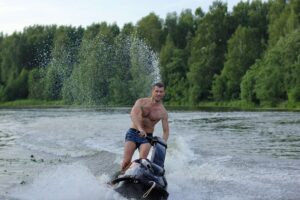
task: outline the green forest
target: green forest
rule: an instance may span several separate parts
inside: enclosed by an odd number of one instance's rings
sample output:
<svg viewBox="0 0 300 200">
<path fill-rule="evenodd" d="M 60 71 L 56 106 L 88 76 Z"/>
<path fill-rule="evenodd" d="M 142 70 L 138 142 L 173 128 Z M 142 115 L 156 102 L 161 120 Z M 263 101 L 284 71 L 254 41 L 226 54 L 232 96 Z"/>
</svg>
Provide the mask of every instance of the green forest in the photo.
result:
<svg viewBox="0 0 300 200">
<path fill-rule="evenodd" d="M 150 13 L 139 20 L 136 24 L 128 23 L 122 27 L 104 22 L 91 24 L 85 28 L 80 27 L 49 25 L 34 25 L 27 27 L 21 32 L 15 32 L 9 35 L 0 33 L 0 102 L 7 102 L 23 99 L 53 101 L 60 101 L 67 105 L 73 104 L 80 105 L 132 105 L 136 99 L 149 94 L 153 82 L 160 80 L 166 84 L 165 104 L 176 106 L 196 106 L 204 102 L 241 102 L 246 105 L 274 107 L 282 103 L 299 106 L 300 98 L 300 0 L 270 0 L 266 2 L 255 0 L 254 1 L 240 2 L 229 11 L 227 4 L 221 1 L 214 1 L 206 13 L 200 7 L 195 9 L 195 13 L 188 9 L 184 10 L 180 13 L 168 13 L 164 20 L 154 13 Z"/>
</svg>

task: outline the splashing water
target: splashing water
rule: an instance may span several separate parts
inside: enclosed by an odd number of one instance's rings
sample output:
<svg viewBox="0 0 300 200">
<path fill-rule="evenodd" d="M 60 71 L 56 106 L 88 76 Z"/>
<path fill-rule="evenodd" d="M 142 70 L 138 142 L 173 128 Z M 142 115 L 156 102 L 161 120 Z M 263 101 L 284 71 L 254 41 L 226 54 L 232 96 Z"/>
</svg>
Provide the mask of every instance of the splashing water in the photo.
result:
<svg viewBox="0 0 300 200">
<path fill-rule="evenodd" d="M 53 167 L 46 169 L 40 174 L 30 183 L 22 187 L 18 187 L 11 191 L 9 195 L 10 197 L 25 200 L 41 200 L 39 199 L 48 200 L 80 200 L 84 199 L 95 200 L 99 200 L 99 198 L 106 200 L 120 200 L 125 199 L 117 193 L 106 185 L 106 183 L 108 180 L 108 176 L 103 175 L 97 178 L 93 175 L 91 171 L 85 166 L 77 163 L 71 164 L 64 164 Z"/>
<path fill-rule="evenodd" d="M 143 40 L 136 37 L 119 37 L 112 39 L 108 39 L 107 36 L 99 34 L 96 38 L 84 38 L 81 42 L 80 46 L 76 43 L 73 48 L 68 48 L 63 46 L 54 48 L 52 54 L 52 58 L 46 68 L 42 68 L 37 81 L 32 83 L 33 85 L 29 90 L 29 94 L 38 94 L 33 98 L 54 99 L 62 99 L 66 102 L 71 104 L 75 103 L 80 104 L 103 105 L 114 103 L 128 104 L 140 97 L 148 95 L 151 87 L 155 82 L 161 81 L 159 62 L 158 56 Z M 75 47 L 79 49 L 74 51 Z"/>
<path fill-rule="evenodd" d="M 130 56 L 133 57 L 138 56 L 138 65 L 141 70 L 142 71 L 146 72 L 144 75 L 149 76 L 150 82 L 150 84 L 153 84 L 157 82 L 161 81 L 160 71 L 159 64 L 159 59 L 157 53 L 156 53 L 142 40 L 137 38 L 133 38 L 129 41 L 128 45 L 132 48 L 138 48 L 137 52 L 134 52 L 137 55 L 134 55 Z"/>
</svg>

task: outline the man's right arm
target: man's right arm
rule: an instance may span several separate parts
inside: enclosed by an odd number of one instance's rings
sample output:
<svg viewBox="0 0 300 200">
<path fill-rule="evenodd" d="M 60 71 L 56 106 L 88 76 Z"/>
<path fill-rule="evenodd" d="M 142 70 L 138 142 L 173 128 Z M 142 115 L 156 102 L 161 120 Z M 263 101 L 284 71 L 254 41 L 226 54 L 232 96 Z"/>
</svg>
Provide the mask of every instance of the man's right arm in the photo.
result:
<svg viewBox="0 0 300 200">
<path fill-rule="evenodd" d="M 133 126 L 138 129 L 141 133 L 141 135 L 143 135 L 147 133 L 144 131 L 142 121 L 143 123 L 142 114 L 142 101 L 143 101 L 142 99 L 138 99 L 135 103 L 131 110 L 131 119 L 133 123 Z"/>
</svg>

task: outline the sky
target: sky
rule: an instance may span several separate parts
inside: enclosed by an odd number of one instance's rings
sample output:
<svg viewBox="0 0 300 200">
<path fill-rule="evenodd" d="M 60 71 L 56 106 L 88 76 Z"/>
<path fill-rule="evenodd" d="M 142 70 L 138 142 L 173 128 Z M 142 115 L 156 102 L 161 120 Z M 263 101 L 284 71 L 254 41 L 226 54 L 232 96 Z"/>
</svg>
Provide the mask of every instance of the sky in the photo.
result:
<svg viewBox="0 0 300 200">
<path fill-rule="evenodd" d="M 80 26 L 85 27 L 95 23 L 99 23 L 104 21 L 110 24 L 116 23 L 121 29 L 124 24 L 130 22 L 134 24 L 144 17 L 153 12 L 161 18 L 165 19 L 167 14 L 175 11 L 178 15 L 183 9 L 191 9 L 194 14 L 196 8 L 201 7 L 204 12 L 208 11 L 214 0 L 0 0 L 0 32 L 6 34 L 10 34 L 16 31 L 23 31 L 23 28 L 33 25 L 49 25 L 53 24 L 60 25 L 69 25 L 77 27 Z M 230 11 L 234 5 L 235 5 L 242 0 L 221 0 L 227 4 Z"/>
</svg>

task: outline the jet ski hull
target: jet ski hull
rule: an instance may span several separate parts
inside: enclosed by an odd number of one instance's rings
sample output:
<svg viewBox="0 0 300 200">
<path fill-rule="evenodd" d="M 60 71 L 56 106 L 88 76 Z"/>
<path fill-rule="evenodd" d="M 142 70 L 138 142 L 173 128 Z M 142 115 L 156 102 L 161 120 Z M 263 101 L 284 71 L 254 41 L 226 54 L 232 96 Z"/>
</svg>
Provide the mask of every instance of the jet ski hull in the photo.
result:
<svg viewBox="0 0 300 200">
<path fill-rule="evenodd" d="M 150 137 L 152 138 L 147 138 L 152 146 L 152 155 L 151 160 L 145 159 L 138 159 L 132 162 L 130 166 L 126 170 L 123 174 L 115 176 L 110 183 L 114 188 L 114 190 L 118 192 L 123 196 L 127 198 L 155 200 L 166 200 L 169 194 L 167 191 L 167 182 L 164 174 L 165 174 L 164 164 L 166 152 L 167 145 L 161 138 L 157 137 Z"/>
<path fill-rule="evenodd" d="M 148 200 L 167 200 L 169 195 L 167 191 L 165 189 L 157 187 L 151 187 L 153 186 L 151 183 L 147 184 L 140 182 L 136 180 L 132 179 L 133 180 L 125 180 L 119 183 L 114 189 L 116 191 L 122 195 L 123 196 L 129 199 L 133 198 L 139 200 L 139 199 Z M 150 189 L 150 191 L 147 195 L 147 190 L 148 192 Z"/>
</svg>

